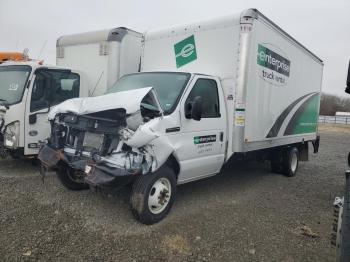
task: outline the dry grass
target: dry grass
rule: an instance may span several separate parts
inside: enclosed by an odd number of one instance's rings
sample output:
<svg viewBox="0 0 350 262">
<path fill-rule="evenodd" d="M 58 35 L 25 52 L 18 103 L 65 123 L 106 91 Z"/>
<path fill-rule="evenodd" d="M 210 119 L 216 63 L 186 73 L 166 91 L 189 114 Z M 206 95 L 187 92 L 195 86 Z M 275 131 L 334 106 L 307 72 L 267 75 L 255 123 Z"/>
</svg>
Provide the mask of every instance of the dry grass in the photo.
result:
<svg viewBox="0 0 350 262">
<path fill-rule="evenodd" d="M 319 131 L 323 132 L 336 133 L 350 133 L 350 125 L 336 124 L 327 124 L 321 123 L 323 124 L 319 124 L 318 127 Z"/>
<path fill-rule="evenodd" d="M 164 237 L 163 243 L 164 247 L 167 251 L 166 254 L 169 251 L 174 254 L 188 255 L 190 253 L 190 249 L 191 249 L 190 245 L 186 239 L 180 235 L 178 234 L 174 234 L 176 235 L 168 235 Z"/>
</svg>

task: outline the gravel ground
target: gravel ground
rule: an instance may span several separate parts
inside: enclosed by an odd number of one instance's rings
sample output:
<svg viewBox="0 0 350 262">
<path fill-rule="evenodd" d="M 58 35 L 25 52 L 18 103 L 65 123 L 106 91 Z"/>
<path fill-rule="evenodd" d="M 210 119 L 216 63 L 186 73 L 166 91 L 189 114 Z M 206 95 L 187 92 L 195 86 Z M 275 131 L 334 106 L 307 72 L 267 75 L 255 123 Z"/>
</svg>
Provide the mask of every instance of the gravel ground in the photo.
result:
<svg viewBox="0 0 350 262">
<path fill-rule="evenodd" d="M 43 183 L 40 178 L 38 168 L 28 163 L 9 159 L 0 161 L 0 261 L 286 261 L 334 261 L 334 249 L 330 243 L 332 219 L 332 204 L 334 197 L 340 195 L 344 184 L 343 172 L 346 168 L 346 157 L 349 147 L 347 142 L 350 135 L 350 127 L 336 128 L 323 125 L 320 129 L 321 137 L 320 154 L 312 155 L 309 162 L 301 162 L 297 176 L 292 178 L 270 173 L 268 164 L 255 162 L 232 164 L 226 167 L 222 174 L 208 179 L 184 185 L 178 188 L 178 196 L 171 212 L 165 220 L 153 226 L 145 226 L 135 221 L 129 211 L 128 200 L 129 189 L 126 188 L 115 194 L 88 191 L 74 192 L 68 190 L 61 185 L 54 174 L 50 174 Z M 301 230 L 305 225 L 318 235 L 315 238 L 303 235 Z"/>
</svg>

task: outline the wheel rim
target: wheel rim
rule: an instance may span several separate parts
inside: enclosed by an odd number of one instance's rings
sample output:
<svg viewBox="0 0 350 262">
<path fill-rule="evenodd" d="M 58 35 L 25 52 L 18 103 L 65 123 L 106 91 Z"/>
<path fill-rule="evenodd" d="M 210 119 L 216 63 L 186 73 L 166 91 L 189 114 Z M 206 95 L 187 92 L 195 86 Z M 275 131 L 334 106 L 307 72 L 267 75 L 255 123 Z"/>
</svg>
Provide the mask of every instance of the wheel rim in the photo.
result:
<svg viewBox="0 0 350 262">
<path fill-rule="evenodd" d="M 291 169 L 293 173 L 295 172 L 297 168 L 298 158 L 296 153 L 295 152 L 292 154 L 291 165 Z"/>
<path fill-rule="evenodd" d="M 171 197 L 171 185 L 170 181 L 166 178 L 160 178 L 154 183 L 149 192 L 148 203 L 149 210 L 154 214 L 158 214 L 162 212 L 168 205 L 169 201 Z"/>
</svg>

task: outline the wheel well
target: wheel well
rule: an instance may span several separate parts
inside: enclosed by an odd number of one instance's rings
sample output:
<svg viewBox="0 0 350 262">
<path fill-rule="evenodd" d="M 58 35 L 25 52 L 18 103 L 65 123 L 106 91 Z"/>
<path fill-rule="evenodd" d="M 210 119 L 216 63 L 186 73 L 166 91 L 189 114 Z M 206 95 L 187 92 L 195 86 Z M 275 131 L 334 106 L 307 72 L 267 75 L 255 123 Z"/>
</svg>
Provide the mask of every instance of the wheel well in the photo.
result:
<svg viewBox="0 0 350 262">
<path fill-rule="evenodd" d="M 180 166 L 177 160 L 173 154 L 171 154 L 167 160 L 166 163 L 169 167 L 173 169 L 176 175 L 176 177 L 177 179 L 180 171 Z"/>
</svg>

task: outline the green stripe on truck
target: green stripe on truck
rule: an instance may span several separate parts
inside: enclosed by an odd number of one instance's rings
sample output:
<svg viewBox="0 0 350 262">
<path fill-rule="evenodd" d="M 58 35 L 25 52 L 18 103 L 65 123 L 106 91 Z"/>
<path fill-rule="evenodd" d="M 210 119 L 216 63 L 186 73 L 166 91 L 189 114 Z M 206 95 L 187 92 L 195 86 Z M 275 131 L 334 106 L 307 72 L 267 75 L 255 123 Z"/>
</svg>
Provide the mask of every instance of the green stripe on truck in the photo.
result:
<svg viewBox="0 0 350 262">
<path fill-rule="evenodd" d="M 306 100 L 298 109 L 290 120 L 284 133 L 284 135 L 292 135 L 297 134 L 312 133 L 316 132 L 320 99 L 319 94 L 315 94 Z"/>
</svg>

